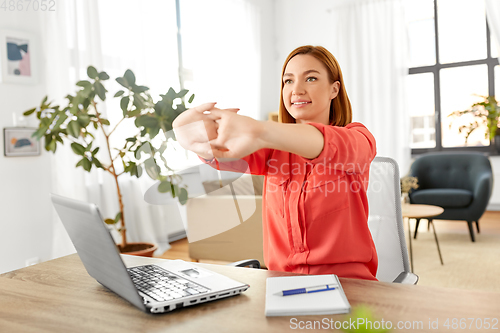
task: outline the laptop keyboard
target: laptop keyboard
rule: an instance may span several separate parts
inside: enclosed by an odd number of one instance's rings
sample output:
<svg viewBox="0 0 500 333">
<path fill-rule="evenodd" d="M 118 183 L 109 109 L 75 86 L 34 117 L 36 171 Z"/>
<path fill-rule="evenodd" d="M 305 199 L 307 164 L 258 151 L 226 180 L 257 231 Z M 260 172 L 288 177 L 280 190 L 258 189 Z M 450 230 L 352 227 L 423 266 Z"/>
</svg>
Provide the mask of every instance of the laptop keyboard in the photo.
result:
<svg viewBox="0 0 500 333">
<path fill-rule="evenodd" d="M 205 293 L 209 291 L 209 289 L 200 285 L 187 280 L 156 265 L 146 265 L 127 269 L 137 289 L 141 292 L 157 301 L 166 301 L 183 297 Z"/>
</svg>

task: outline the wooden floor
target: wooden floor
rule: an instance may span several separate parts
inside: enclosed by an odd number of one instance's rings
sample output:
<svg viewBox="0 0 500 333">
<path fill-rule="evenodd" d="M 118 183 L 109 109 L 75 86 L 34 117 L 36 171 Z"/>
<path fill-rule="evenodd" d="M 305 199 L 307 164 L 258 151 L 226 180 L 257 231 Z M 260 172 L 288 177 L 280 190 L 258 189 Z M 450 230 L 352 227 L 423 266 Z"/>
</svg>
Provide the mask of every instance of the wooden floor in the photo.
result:
<svg viewBox="0 0 500 333">
<path fill-rule="evenodd" d="M 170 243 L 171 248 L 164 253 L 160 258 L 169 259 L 179 259 L 187 261 L 192 261 L 189 255 L 189 244 L 187 238 L 184 238 Z M 225 261 L 203 260 L 198 261 L 202 263 L 217 264 L 224 265 L 230 263 Z"/>
<path fill-rule="evenodd" d="M 479 221 L 479 225 L 481 233 L 489 233 L 500 234 L 500 211 L 487 211 Z M 171 243 L 171 248 L 160 257 L 167 259 L 180 259 L 188 261 L 192 261 L 189 257 L 188 251 L 189 241 L 185 238 Z M 437 225 L 438 232 L 453 232 L 469 234 L 467 223 L 463 221 L 448 221 L 440 220 L 435 222 Z M 227 264 L 228 262 L 223 261 L 203 260 L 199 261 L 203 263 L 220 264 Z M 419 230 L 425 230 L 428 224 L 423 221 L 419 225 Z M 411 227 L 414 228 L 414 222 Z M 475 227 L 474 230 L 476 232 Z"/>
</svg>

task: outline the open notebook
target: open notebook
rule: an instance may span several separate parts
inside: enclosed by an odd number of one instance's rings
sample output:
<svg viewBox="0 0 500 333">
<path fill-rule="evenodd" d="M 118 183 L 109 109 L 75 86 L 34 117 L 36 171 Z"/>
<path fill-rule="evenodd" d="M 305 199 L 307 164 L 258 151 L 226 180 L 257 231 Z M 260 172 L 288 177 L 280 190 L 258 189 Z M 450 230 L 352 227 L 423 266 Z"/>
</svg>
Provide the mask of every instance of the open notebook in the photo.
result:
<svg viewBox="0 0 500 333">
<path fill-rule="evenodd" d="M 350 305 L 347 299 L 337 276 L 330 273 L 330 275 L 315 275 L 284 277 L 275 277 L 267 279 L 266 290 L 266 299 L 265 312 L 266 316 L 285 316 L 308 315 L 321 315 L 347 313 L 350 312 Z M 280 293 L 284 290 L 313 287 L 326 284 L 335 286 L 335 290 L 286 296 L 281 296 Z"/>
</svg>

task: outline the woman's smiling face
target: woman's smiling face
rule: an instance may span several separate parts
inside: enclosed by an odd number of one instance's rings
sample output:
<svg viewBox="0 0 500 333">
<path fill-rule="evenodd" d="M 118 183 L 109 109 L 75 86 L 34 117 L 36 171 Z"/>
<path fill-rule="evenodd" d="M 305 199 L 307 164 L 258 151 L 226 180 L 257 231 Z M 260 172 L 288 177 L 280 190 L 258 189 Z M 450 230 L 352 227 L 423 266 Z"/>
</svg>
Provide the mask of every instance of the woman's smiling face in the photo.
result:
<svg viewBox="0 0 500 333">
<path fill-rule="evenodd" d="M 312 122 L 325 124 L 329 124 L 329 116 L 331 100 L 335 98 L 339 91 L 340 82 L 338 81 L 331 83 L 326 66 L 320 61 L 313 56 L 308 54 L 298 54 L 291 59 L 286 66 L 283 78 L 283 89 L 282 91 L 284 104 L 287 110 L 295 119 L 297 123 L 303 123 Z"/>
</svg>

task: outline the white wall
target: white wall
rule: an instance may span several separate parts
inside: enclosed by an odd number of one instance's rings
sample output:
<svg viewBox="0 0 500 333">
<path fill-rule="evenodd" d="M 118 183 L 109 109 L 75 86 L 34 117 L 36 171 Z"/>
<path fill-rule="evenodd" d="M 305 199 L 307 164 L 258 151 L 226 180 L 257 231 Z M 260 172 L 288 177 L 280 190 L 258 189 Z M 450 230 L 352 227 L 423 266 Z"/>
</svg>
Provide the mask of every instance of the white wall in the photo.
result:
<svg viewBox="0 0 500 333">
<path fill-rule="evenodd" d="M 277 112 L 279 107 L 280 81 L 280 71 L 277 65 L 281 60 L 279 55 L 276 34 L 276 6 L 274 0 L 255 0 L 254 2 L 259 8 L 261 17 L 260 22 L 261 56 L 261 80 L 260 99 L 261 101 L 260 120 L 268 120 L 268 112 Z"/>
<path fill-rule="evenodd" d="M 26 260 L 37 257 L 44 261 L 50 258 L 52 238 L 52 229 L 51 218 L 52 210 L 48 195 L 50 191 L 50 158 L 44 151 L 40 156 L 28 157 L 5 157 L 2 152 L 0 156 L 0 210 L 1 214 L 0 223 L 0 273 L 19 268 L 24 267 Z M 44 96 L 46 87 L 40 81 L 36 84 L 30 85 L 0 83 L 0 128 L 14 126 L 13 113 L 18 120 L 24 111 L 38 105 Z M 40 12 L 30 11 L 12 12 L 1 10 L 0 15 L 0 29 L 19 31 L 31 33 L 40 38 Z M 39 68 L 43 64 L 44 58 L 33 58 L 34 53 L 31 60 L 37 61 Z M 23 124 L 31 127 L 36 124 L 32 121 L 28 121 Z M 2 151 L 4 145 L 2 136 L 0 140 Z"/>
</svg>

